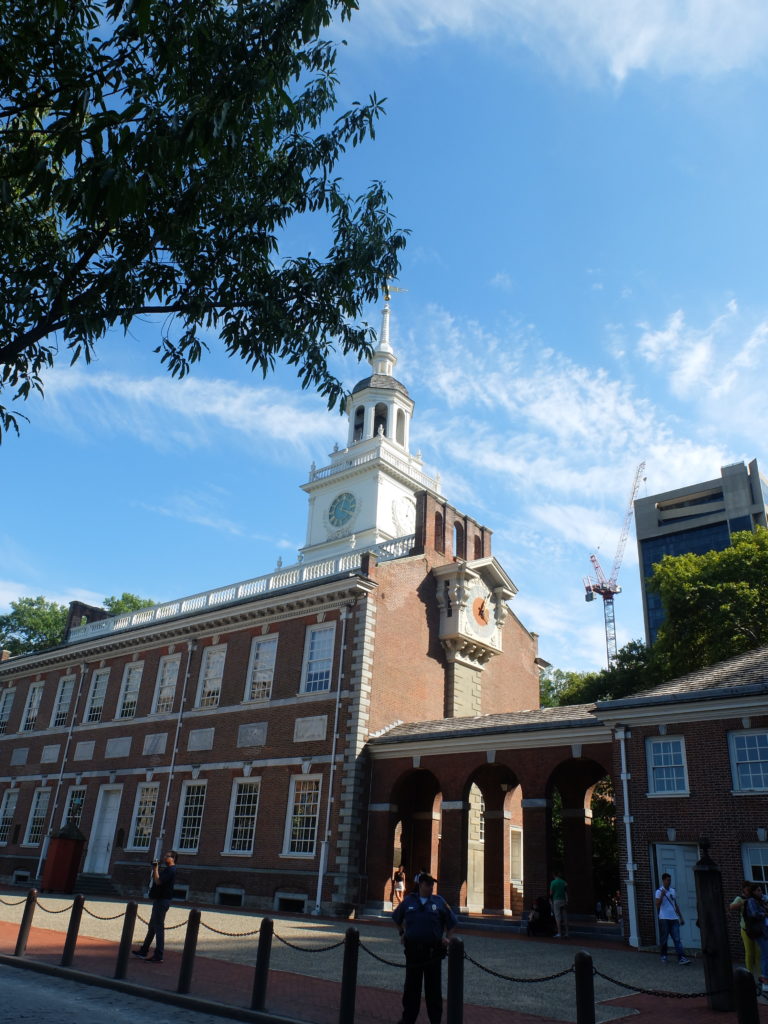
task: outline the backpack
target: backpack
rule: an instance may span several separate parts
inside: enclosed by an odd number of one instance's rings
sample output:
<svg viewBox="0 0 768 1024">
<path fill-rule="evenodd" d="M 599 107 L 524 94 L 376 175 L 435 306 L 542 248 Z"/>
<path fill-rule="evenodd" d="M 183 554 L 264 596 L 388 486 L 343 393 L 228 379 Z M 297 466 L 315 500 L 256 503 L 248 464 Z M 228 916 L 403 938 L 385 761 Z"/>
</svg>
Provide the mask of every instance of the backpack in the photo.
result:
<svg viewBox="0 0 768 1024">
<path fill-rule="evenodd" d="M 751 898 L 745 903 L 743 911 L 744 925 L 744 929 L 748 937 L 752 939 L 762 938 L 764 934 L 766 917 L 765 911 L 755 898 Z"/>
</svg>

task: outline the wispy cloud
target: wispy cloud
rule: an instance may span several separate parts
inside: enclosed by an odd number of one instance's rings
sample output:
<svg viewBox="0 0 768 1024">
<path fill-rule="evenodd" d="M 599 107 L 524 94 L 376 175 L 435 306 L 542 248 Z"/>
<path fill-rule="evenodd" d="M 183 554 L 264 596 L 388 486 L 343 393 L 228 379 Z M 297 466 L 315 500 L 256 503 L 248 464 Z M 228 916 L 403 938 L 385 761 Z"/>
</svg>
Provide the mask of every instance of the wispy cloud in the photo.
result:
<svg viewBox="0 0 768 1024">
<path fill-rule="evenodd" d="M 362 32 L 372 38 L 374 26 L 379 40 L 410 47 L 435 43 L 448 36 L 470 37 L 527 47 L 556 68 L 570 70 L 589 77 L 606 74 L 618 82 L 637 70 L 666 76 L 680 74 L 707 76 L 759 64 L 768 50 L 768 7 L 760 0 L 664 0 L 523 0 L 423 0 L 416 5 L 407 0 L 367 0 L 362 12 L 344 32 L 347 36 Z"/>
<path fill-rule="evenodd" d="M 221 379 L 186 378 L 180 382 L 165 376 L 139 378 L 76 368 L 51 371 L 46 378 L 46 402 L 50 410 L 67 429 L 82 434 L 94 429 L 109 433 L 128 433 L 145 443 L 162 450 L 171 447 L 196 448 L 211 445 L 211 430 L 219 428 L 250 441 L 274 441 L 307 455 L 318 438 L 326 438 L 329 445 L 338 431 L 338 421 L 328 413 L 318 397 L 271 386 L 254 387 Z"/>
<path fill-rule="evenodd" d="M 279 539 L 255 532 L 228 517 L 224 512 L 222 506 L 226 502 L 221 502 L 213 496 L 202 496 L 198 494 L 176 494 L 159 503 L 136 502 L 138 507 L 154 514 L 233 536 L 266 543 L 287 550 L 296 550 L 296 543 L 285 538 Z"/>
</svg>

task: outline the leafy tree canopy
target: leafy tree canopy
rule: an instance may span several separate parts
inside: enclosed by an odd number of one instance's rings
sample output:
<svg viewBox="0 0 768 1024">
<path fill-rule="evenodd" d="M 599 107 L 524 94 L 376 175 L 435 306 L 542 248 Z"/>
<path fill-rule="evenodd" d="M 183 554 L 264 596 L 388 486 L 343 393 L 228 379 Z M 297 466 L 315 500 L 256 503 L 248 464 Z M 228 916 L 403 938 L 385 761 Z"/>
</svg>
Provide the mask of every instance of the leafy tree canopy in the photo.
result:
<svg viewBox="0 0 768 1024">
<path fill-rule="evenodd" d="M 133 612 L 155 604 L 154 600 L 142 598 L 132 593 L 124 592 L 119 597 L 115 596 L 111 596 L 104 598 L 103 606 L 112 616 Z"/>
<path fill-rule="evenodd" d="M 335 171 L 344 151 L 372 135 L 383 105 L 375 95 L 337 114 L 336 46 L 320 37 L 333 20 L 350 18 L 358 0 L 194 0 L 39 0 L 0 0 L 0 364 L 0 391 L 8 403 L 42 390 L 42 374 L 60 354 L 91 361 L 97 343 L 114 324 L 126 329 L 137 315 L 157 315 L 160 360 L 173 376 L 182 377 L 203 354 L 206 337 L 217 334 L 226 352 L 266 375 L 280 359 L 294 366 L 303 387 L 315 387 L 333 407 L 344 391 L 326 364 L 331 350 L 368 356 L 374 332 L 360 317 L 364 304 L 378 299 L 388 277 L 396 275 L 405 233 L 394 230 L 385 187 L 376 181 L 357 199 L 348 195 Z M 327 227 L 327 243 L 320 255 L 287 245 L 306 222 Z M 19 411 L 0 404 L 0 434 L 18 428 Z"/>
<path fill-rule="evenodd" d="M 541 690 L 543 706 L 561 706 L 594 702 L 602 700 L 619 699 L 648 688 L 663 681 L 652 653 L 641 640 L 633 640 L 620 649 L 611 668 L 589 673 L 568 672 L 557 669 L 547 669 L 542 675 Z"/>
<path fill-rule="evenodd" d="M 34 598 L 23 597 L 11 602 L 11 612 L 0 616 L 0 648 L 7 650 L 13 655 L 34 652 L 55 646 L 62 642 L 66 622 L 69 610 L 67 606 L 48 601 L 42 595 Z"/>
<path fill-rule="evenodd" d="M 664 678 L 673 678 L 728 658 L 768 643 L 768 530 L 759 527 L 755 532 L 748 531 L 733 534 L 731 546 L 720 551 L 664 557 L 655 567 L 647 588 L 660 597 L 665 614 L 665 621 L 652 648 L 654 661 L 658 663 Z"/>
<path fill-rule="evenodd" d="M 23 597 L 11 602 L 11 612 L 0 616 L 0 649 L 8 650 L 13 656 L 44 650 L 62 643 L 69 612 L 69 607 L 49 601 L 42 595 L 35 598 Z M 152 605 L 153 601 L 125 592 L 119 597 L 113 596 L 105 598 L 103 606 L 112 615 L 127 613 Z"/>
</svg>

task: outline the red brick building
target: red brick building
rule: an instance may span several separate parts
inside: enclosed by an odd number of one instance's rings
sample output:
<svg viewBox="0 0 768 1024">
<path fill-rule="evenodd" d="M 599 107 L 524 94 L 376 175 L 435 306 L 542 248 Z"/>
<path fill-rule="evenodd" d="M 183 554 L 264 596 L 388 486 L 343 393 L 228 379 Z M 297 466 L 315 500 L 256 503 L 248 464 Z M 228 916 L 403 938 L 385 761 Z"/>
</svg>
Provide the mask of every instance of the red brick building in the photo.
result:
<svg viewBox="0 0 768 1024">
<path fill-rule="evenodd" d="M 408 446 L 413 402 L 392 373 L 396 359 L 388 344 L 388 309 L 371 373 L 351 395 L 347 447 L 336 447 L 327 466 L 309 472 L 307 541 L 297 563 L 251 580 L 119 617 L 105 618 L 103 611 L 74 605 L 66 641 L 57 648 L 0 662 L 0 881 L 17 882 L 44 878 L 49 836 L 71 820 L 88 839 L 81 870 L 127 893 L 143 889 L 150 858 L 169 846 L 179 850 L 180 875 L 192 897 L 269 909 L 280 907 L 347 910 L 368 899 L 369 738 L 399 722 L 488 714 L 538 706 L 537 641 L 508 609 L 516 588 L 491 553 L 491 532 L 450 505 Z"/>
</svg>

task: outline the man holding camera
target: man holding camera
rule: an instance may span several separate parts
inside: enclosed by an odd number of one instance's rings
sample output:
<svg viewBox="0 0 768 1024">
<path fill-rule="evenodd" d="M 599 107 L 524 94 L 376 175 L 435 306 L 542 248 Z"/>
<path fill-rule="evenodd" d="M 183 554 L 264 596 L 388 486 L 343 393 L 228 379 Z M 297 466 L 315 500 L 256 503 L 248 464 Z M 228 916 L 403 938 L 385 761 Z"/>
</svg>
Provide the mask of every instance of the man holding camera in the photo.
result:
<svg viewBox="0 0 768 1024">
<path fill-rule="evenodd" d="M 169 851 L 164 854 L 162 868 L 157 860 L 152 862 L 152 883 L 148 897 L 154 902 L 146 936 L 140 948 L 132 951 L 134 955 L 150 963 L 162 963 L 164 954 L 164 923 L 166 914 L 172 899 L 175 885 L 177 853 Z M 152 956 L 148 957 L 149 949 L 155 939 L 155 950 Z"/>
</svg>

